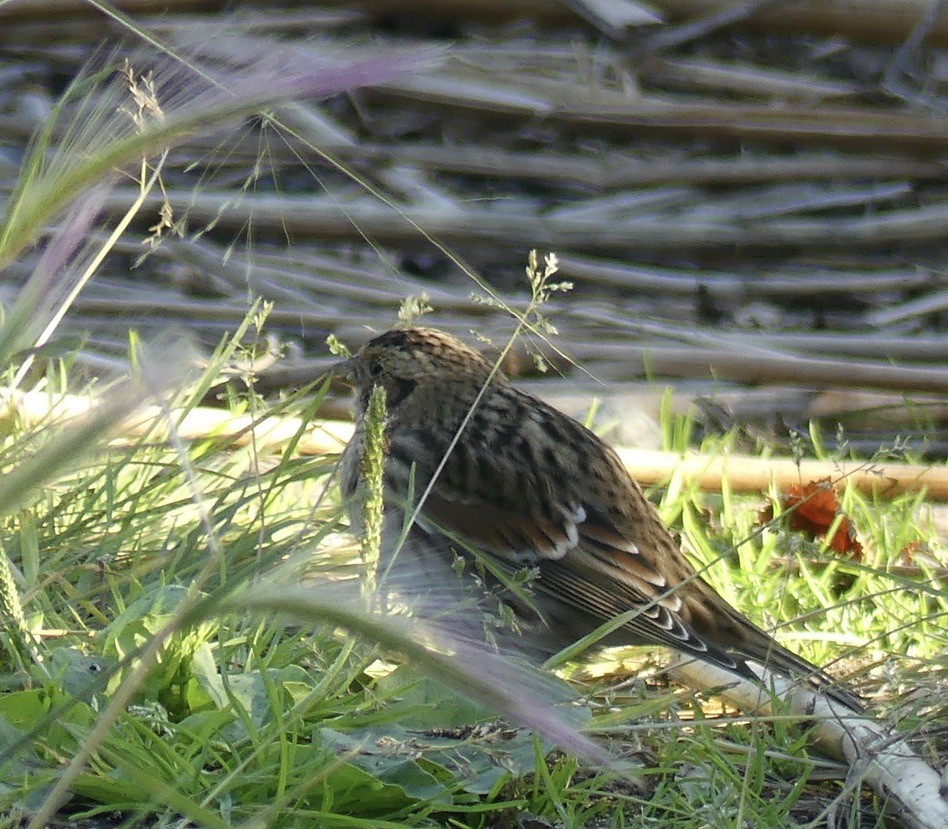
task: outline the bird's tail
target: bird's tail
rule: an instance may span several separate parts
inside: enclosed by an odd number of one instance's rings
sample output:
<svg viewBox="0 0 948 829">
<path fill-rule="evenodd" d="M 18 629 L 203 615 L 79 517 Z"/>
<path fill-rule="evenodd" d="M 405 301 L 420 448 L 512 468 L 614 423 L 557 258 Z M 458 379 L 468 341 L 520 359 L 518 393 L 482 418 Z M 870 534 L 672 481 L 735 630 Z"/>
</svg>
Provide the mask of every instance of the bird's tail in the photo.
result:
<svg viewBox="0 0 948 829">
<path fill-rule="evenodd" d="M 760 684 L 761 677 L 748 662 L 753 662 L 770 671 L 805 682 L 813 689 L 856 712 L 864 711 L 864 702 L 860 696 L 820 668 L 780 645 L 769 635 L 742 617 L 737 617 L 741 623 L 742 642 L 728 649 L 728 656 L 738 664 L 738 672 L 743 676 Z"/>
</svg>

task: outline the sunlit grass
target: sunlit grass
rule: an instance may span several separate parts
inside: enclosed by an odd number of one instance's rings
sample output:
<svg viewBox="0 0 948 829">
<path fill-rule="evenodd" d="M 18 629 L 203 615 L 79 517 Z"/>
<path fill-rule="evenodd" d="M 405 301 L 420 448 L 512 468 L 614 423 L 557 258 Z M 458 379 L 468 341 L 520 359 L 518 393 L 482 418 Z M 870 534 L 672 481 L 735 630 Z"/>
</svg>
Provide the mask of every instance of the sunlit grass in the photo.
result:
<svg viewBox="0 0 948 829">
<path fill-rule="evenodd" d="M 839 792 L 835 784 L 805 783 L 812 769 L 801 730 L 785 720 L 706 720 L 714 705 L 695 703 L 689 693 L 661 689 L 660 654 L 631 685 L 617 662 L 596 680 L 590 667 L 571 670 L 573 692 L 588 699 L 589 727 L 620 757 L 632 750 L 630 779 L 539 748 L 530 733 L 501 725 L 478 732 L 471 727 L 496 715 L 405 667 L 383 676 L 365 671 L 382 651 L 329 625 L 297 622 L 250 609 L 255 592 L 265 605 L 273 585 L 356 578 L 361 568 L 358 544 L 345 534 L 332 475 L 335 459 L 270 454 L 208 438 L 185 446 L 185 456 L 161 440 L 100 452 L 37 491 L 35 499 L 4 521 L 3 536 L 28 629 L 35 635 L 43 669 L 10 674 L 0 713 L 14 748 L 1 767 L 3 809 L 36 800 L 92 731 L 101 708 L 133 673 L 143 646 L 168 625 L 182 602 L 198 588 L 199 608 L 176 621 L 156 661 L 73 785 L 69 811 L 86 815 L 117 810 L 151 820 L 178 814 L 206 826 L 241 824 L 301 826 L 405 824 L 482 826 L 523 811 L 571 825 L 636 825 L 658 819 L 673 826 L 705 826 L 713 813 L 777 828 L 831 804 Z M 762 498 L 711 495 L 675 482 L 661 497 L 661 507 L 709 578 L 731 601 L 809 659 L 823 663 L 841 656 L 861 688 L 893 693 L 900 671 L 911 685 L 926 666 L 942 670 L 944 592 L 884 570 L 900 547 L 929 536 L 916 520 L 917 495 L 882 503 L 846 492 L 843 503 L 864 538 L 868 563 L 845 562 L 775 523 L 760 525 Z M 42 444 L 52 427 L 40 427 L 40 437 L 13 430 L 0 448 L 0 463 L 15 466 L 20 442 Z M 270 413 L 252 394 L 231 398 L 234 407 Z M 289 397 L 276 407 L 283 412 L 313 408 L 305 399 Z M 221 557 L 212 569 L 206 515 Z M 233 350 L 225 346 L 209 370 L 214 372 Z M 186 390 L 186 406 L 200 398 Z"/>
</svg>

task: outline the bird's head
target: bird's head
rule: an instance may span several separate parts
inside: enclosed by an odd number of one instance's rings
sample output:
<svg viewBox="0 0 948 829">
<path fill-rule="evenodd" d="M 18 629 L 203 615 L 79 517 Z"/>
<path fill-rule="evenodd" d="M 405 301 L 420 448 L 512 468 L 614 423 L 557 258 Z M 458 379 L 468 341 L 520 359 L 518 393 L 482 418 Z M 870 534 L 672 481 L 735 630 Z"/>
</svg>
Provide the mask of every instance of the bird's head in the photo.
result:
<svg viewBox="0 0 948 829">
<path fill-rule="evenodd" d="M 408 327 L 392 329 L 370 340 L 356 355 L 334 367 L 333 374 L 354 387 L 362 411 L 374 385 L 384 386 L 389 409 L 396 407 L 418 388 L 443 388 L 447 393 L 460 386 L 477 389 L 489 378 L 492 366 L 481 354 L 449 334 L 430 328 Z"/>
</svg>

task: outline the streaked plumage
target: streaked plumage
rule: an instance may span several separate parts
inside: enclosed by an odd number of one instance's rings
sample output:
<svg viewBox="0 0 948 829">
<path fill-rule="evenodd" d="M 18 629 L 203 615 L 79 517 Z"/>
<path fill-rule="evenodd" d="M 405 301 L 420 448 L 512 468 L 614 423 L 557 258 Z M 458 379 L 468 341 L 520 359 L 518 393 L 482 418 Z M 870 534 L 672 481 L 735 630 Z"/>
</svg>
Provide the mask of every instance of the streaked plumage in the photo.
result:
<svg viewBox="0 0 948 829">
<path fill-rule="evenodd" d="M 383 560 L 391 555 L 404 526 L 404 509 L 411 488 L 414 506 L 428 487 L 459 430 L 458 440 L 442 465 L 396 560 L 419 575 L 419 580 L 434 596 L 440 587 L 457 579 L 456 557 L 471 547 L 491 566 L 511 575 L 524 567 L 536 568 L 530 586 L 533 607 L 510 593 L 503 598 L 518 613 L 530 651 L 550 655 L 623 612 L 639 608 L 642 612 L 604 640 L 604 644 L 661 644 L 755 680 L 745 660 L 754 660 L 779 673 L 808 679 L 838 700 L 856 708 L 858 699 L 805 660 L 793 654 L 735 610 L 697 574 L 613 450 L 585 427 L 539 400 L 515 388 L 478 353 L 450 335 L 427 328 L 401 328 L 380 335 L 338 368 L 357 391 L 357 430 L 342 459 L 341 484 L 356 531 L 360 525 L 359 470 L 362 451 L 362 423 L 371 387 L 380 383 L 387 391 L 386 527 L 383 531 Z M 491 574 L 481 572 L 481 590 L 490 593 Z M 467 567 L 468 582 L 480 569 Z"/>
</svg>

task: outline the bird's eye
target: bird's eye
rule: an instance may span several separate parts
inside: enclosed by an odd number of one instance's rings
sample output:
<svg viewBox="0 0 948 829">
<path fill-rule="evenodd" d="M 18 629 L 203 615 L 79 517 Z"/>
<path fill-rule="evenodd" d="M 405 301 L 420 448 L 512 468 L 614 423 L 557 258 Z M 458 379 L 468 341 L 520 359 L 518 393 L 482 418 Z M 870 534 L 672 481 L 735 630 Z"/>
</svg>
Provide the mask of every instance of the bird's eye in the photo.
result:
<svg viewBox="0 0 948 829">
<path fill-rule="evenodd" d="M 383 372 L 382 366 L 378 363 L 370 363 L 368 368 L 371 379 L 378 379 L 382 376 Z"/>
</svg>

